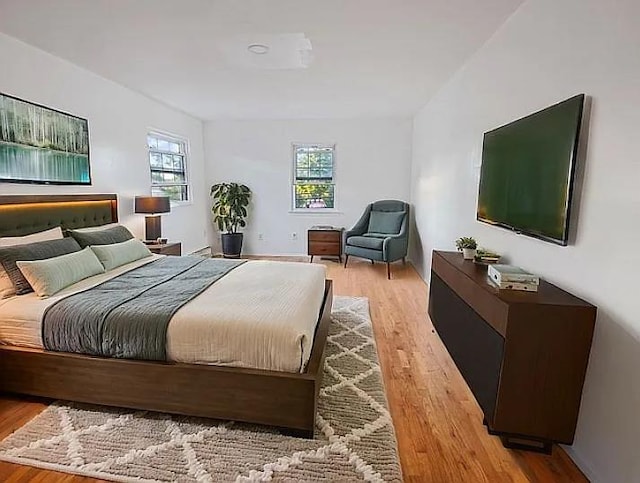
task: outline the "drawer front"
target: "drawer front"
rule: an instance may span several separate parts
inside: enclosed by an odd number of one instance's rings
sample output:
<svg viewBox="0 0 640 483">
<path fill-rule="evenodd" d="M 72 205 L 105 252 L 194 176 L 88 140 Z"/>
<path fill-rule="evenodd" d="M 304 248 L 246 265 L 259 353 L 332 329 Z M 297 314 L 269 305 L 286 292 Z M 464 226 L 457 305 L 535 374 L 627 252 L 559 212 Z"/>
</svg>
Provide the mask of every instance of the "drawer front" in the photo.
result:
<svg viewBox="0 0 640 483">
<path fill-rule="evenodd" d="M 505 342 L 502 336 L 470 307 L 432 270 L 429 297 L 429 315 L 438 334 L 482 409 L 489 424 L 493 424 Z"/>
<path fill-rule="evenodd" d="M 308 248 L 308 255 L 330 255 L 337 256 L 341 255 L 341 244 L 334 242 L 320 242 L 310 241 Z"/>
<path fill-rule="evenodd" d="M 180 256 L 181 254 L 181 246 L 179 245 L 175 245 L 167 247 L 161 252 L 166 255 L 171 255 Z"/>
<path fill-rule="evenodd" d="M 164 255 L 168 255 L 181 256 L 181 244 L 173 244 L 168 246 L 156 247 L 150 246 L 149 248 L 152 253 L 160 254 Z"/>
<path fill-rule="evenodd" d="M 341 243 L 341 231 L 308 231 L 308 238 L 310 242 L 328 242 Z"/>
</svg>

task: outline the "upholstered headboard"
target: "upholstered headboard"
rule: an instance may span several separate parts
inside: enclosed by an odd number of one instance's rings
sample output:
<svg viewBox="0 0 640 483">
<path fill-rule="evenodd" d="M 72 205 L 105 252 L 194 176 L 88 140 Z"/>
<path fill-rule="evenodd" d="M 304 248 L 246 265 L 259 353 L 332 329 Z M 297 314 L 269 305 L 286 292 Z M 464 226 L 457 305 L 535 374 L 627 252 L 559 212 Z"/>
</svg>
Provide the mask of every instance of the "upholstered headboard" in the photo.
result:
<svg viewBox="0 0 640 483">
<path fill-rule="evenodd" d="M 8 195 L 0 196 L 0 236 L 21 236 L 60 226 L 65 229 L 83 228 L 117 222 L 117 196 L 113 194 L 94 194 L 88 195 L 82 194 L 80 195 Z"/>
</svg>

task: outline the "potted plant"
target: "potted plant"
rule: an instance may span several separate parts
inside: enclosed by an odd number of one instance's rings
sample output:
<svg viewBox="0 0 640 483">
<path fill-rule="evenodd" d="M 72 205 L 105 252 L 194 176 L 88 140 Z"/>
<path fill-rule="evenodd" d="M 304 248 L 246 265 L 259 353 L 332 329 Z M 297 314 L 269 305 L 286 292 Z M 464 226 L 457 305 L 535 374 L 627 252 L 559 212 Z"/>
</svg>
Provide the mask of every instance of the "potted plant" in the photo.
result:
<svg viewBox="0 0 640 483">
<path fill-rule="evenodd" d="M 239 258 L 242 250 L 243 234 L 237 230 L 246 226 L 247 208 L 251 198 L 251 191 L 246 185 L 235 183 L 217 183 L 212 186 L 210 194 L 214 201 L 212 208 L 214 222 L 222 233 L 221 236 L 223 254 L 225 258 Z"/>
<path fill-rule="evenodd" d="M 473 260 L 476 254 L 477 246 L 476 240 L 472 237 L 460 237 L 456 242 L 456 246 L 458 250 L 463 252 L 463 258 L 466 260 Z"/>
</svg>

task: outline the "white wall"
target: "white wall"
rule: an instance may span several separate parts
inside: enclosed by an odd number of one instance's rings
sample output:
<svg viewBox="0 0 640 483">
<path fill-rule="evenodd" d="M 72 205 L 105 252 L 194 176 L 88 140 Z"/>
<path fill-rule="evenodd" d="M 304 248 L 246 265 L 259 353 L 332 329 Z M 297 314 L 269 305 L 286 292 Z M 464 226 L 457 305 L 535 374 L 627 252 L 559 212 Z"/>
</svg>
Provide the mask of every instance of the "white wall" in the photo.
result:
<svg viewBox="0 0 640 483">
<path fill-rule="evenodd" d="M 412 196 L 420 238 L 413 243 L 412 258 L 427 278 L 431 249 L 453 249 L 453 241 L 463 234 L 477 237 L 481 245 L 501 251 L 514 263 L 539 274 L 600 307 L 575 443 L 568 451 L 592 480 L 602 482 L 640 482 L 640 461 L 637 443 L 640 430 L 640 299 L 636 281 L 640 263 L 640 253 L 633 248 L 640 234 L 640 57 L 637 50 L 640 43 L 640 3 L 635 0 L 602 1 L 598 0 L 531 0 L 525 3 L 445 86 L 415 118 L 412 172 Z M 583 91 L 593 98 L 584 182 L 575 243 L 568 247 L 559 247 L 475 222 L 476 197 L 483 132 Z"/>
<path fill-rule="evenodd" d="M 307 254 L 306 230 L 314 224 L 327 224 L 349 228 L 359 217 L 368 203 L 380 199 L 408 199 L 410 182 L 409 177 L 411 157 L 411 119 L 377 119 L 371 120 L 217 121 L 205 123 L 205 147 L 207 155 L 207 174 L 208 186 L 218 181 L 235 181 L 247 184 L 254 192 L 248 227 L 245 231 L 244 253 L 259 254 Z M 291 204 L 292 144 L 295 142 L 336 144 L 336 208 L 339 213 L 325 214 L 290 214 Z M 218 234 L 211 232 L 213 247 L 219 246 Z M 291 240 L 291 233 L 297 233 L 297 240 Z M 263 241 L 258 240 L 258 234 L 263 234 Z"/>
<path fill-rule="evenodd" d="M 58 58 L 0 33 L 0 92 L 67 112 L 88 119 L 90 136 L 90 157 L 93 185 L 89 187 L 28 185 L 0 183 L 0 194 L 103 193 L 118 193 L 120 203 L 119 210 L 121 221 L 140 237 L 144 235 L 144 215 L 133 215 L 133 196 L 150 194 L 150 174 L 146 151 L 146 133 L 151 128 L 162 130 L 187 138 L 190 142 L 189 166 L 192 182 L 193 204 L 175 207 L 171 213 L 163 216 L 163 234 L 170 239 L 182 241 L 184 253 L 206 246 L 207 200 L 203 182 L 204 162 L 201 121 L 164 106 L 143 96 Z"/>
</svg>

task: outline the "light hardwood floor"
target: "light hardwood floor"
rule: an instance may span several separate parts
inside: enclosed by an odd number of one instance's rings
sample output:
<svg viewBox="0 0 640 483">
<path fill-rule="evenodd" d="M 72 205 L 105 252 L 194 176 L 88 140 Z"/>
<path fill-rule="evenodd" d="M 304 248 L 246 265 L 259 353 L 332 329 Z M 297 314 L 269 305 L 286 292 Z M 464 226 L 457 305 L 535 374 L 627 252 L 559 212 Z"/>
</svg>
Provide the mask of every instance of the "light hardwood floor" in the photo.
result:
<svg viewBox="0 0 640 483">
<path fill-rule="evenodd" d="M 330 261 L 322 261 L 328 268 L 328 278 L 334 279 L 334 294 L 368 297 L 390 409 L 396 430 L 404 479 L 408 482 L 550 482 L 587 481 L 562 449 L 555 446 L 551 456 L 505 449 L 497 437 L 488 435 L 482 423 L 481 411 L 438 337 L 435 333 L 427 315 L 427 287 L 411 265 L 393 264 L 391 281 L 387 281 L 384 264 L 372 265 L 366 261 L 351 259 L 347 268 Z M 45 407 L 42 402 L 0 396 L 0 439 L 22 425 Z M 37 481 L 42 482 L 58 481 L 75 482 L 96 480 L 46 471 L 0 462 L 0 481 L 15 482 Z"/>
</svg>

